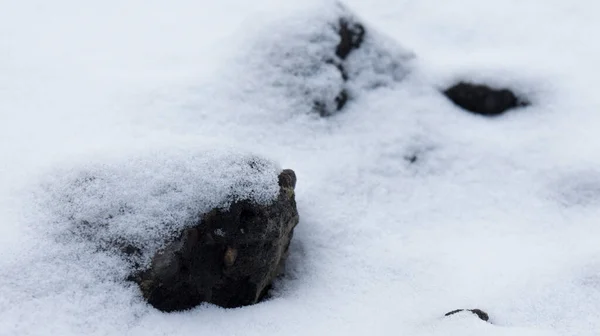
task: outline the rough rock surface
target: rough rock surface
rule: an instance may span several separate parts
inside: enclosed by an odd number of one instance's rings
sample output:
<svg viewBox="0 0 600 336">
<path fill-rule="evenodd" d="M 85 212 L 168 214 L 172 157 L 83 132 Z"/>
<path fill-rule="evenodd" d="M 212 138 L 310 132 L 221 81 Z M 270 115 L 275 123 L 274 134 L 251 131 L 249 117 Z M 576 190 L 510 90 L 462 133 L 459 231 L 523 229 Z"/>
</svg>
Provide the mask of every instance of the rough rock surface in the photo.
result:
<svg viewBox="0 0 600 336">
<path fill-rule="evenodd" d="M 455 314 L 465 311 L 470 312 L 478 316 L 478 318 L 479 318 L 484 321 L 487 322 L 489 321 L 489 315 L 485 312 L 479 309 L 458 309 L 453 311 L 452 311 L 445 314 L 445 316 L 449 316 Z"/>
<path fill-rule="evenodd" d="M 276 200 L 268 205 L 260 205 L 247 201 L 236 201 L 227 210 L 217 209 L 204 214 L 197 225 L 187 228 L 174 240 L 153 256 L 150 267 L 146 270 L 132 276 L 132 280 L 138 283 L 145 299 L 156 308 L 162 311 L 177 311 L 191 308 L 203 302 L 208 302 L 224 307 L 237 307 L 257 303 L 267 294 L 272 282 L 283 270 L 294 228 L 298 224 L 299 216 L 296 207 L 294 192 L 296 177 L 292 170 L 284 170 L 279 176 L 280 191 Z"/>
<path fill-rule="evenodd" d="M 501 114 L 510 109 L 529 105 L 526 101 L 520 98 L 509 89 L 494 89 L 485 85 L 473 84 L 461 82 L 445 90 L 444 93 L 449 99 L 457 105 L 471 112 L 482 115 L 493 116 Z"/>
<path fill-rule="evenodd" d="M 277 89 L 286 96 L 287 100 L 296 102 L 293 109 L 309 112 L 315 112 L 324 117 L 333 115 L 344 108 L 353 99 L 364 92 L 380 87 L 389 86 L 402 80 L 409 72 L 408 61 L 415 56 L 384 36 L 379 34 L 369 27 L 343 6 L 338 4 L 329 11 L 310 14 L 281 23 L 252 48 L 259 51 L 257 63 L 263 63 L 261 73 L 254 76 L 266 79 L 261 92 L 267 87 Z"/>
</svg>

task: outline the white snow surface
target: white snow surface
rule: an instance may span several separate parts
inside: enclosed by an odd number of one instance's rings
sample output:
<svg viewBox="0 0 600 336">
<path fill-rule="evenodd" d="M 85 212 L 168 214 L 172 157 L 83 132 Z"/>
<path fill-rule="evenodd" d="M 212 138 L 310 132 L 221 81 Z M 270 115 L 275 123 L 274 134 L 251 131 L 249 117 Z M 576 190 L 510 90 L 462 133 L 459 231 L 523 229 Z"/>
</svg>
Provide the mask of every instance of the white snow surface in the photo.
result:
<svg viewBox="0 0 600 336">
<path fill-rule="evenodd" d="M 399 50 L 411 50 L 415 57 L 402 63 L 408 73 L 400 81 L 372 90 L 364 90 L 337 116 L 323 119 L 296 109 L 286 95 L 264 86 L 272 69 L 261 63 L 262 55 L 278 55 L 265 41 L 275 41 L 305 22 L 310 25 L 338 8 L 333 2 L 310 0 L 139 1 L 0 0 L 0 335 L 493 335 L 598 335 L 600 328 L 600 145 L 598 133 L 600 96 L 595 93 L 600 45 L 593 38 L 600 30 L 600 3 L 594 1 L 348 0 L 344 3 L 386 41 L 397 41 Z M 145 204 L 157 184 L 140 185 L 142 180 L 180 183 L 192 195 L 200 184 L 223 191 L 212 173 L 196 181 L 189 172 L 204 171 L 209 161 L 227 173 L 232 162 L 250 155 L 256 154 L 295 170 L 298 177 L 296 196 L 301 219 L 295 233 L 286 280 L 278 282 L 272 299 L 250 307 L 227 310 L 207 304 L 182 313 L 161 313 L 144 303 L 136 286 L 126 283 L 124 261 L 109 253 L 100 253 L 81 240 L 57 239 L 56 209 L 70 211 L 59 198 L 74 174 L 95 169 L 112 181 L 105 192 L 118 200 Z M 439 91 L 460 79 L 511 87 L 529 98 L 533 105 L 495 118 L 479 117 L 455 107 Z M 491 325 L 470 314 L 442 315 L 457 308 L 481 308 L 490 314 Z M 269 162 L 261 184 L 272 178 L 278 166 Z M 191 155 L 181 153 L 215 153 L 208 162 Z M 160 207 L 179 202 L 167 195 Z M 85 205 L 95 199 L 82 197 Z"/>
<path fill-rule="evenodd" d="M 279 191 L 278 174 L 281 170 L 277 165 L 257 156 L 236 152 L 230 149 L 213 150 L 163 149 L 139 153 L 130 153 L 124 158 L 115 160 L 107 159 L 65 169 L 50 174 L 46 181 L 40 181 L 41 190 L 37 191 L 37 208 L 42 209 L 35 220 L 36 229 L 60 236 L 80 236 L 99 244 L 105 249 L 116 244 L 127 244 L 135 246 L 141 250 L 141 259 L 133 261 L 146 265 L 163 244 L 186 227 L 196 225 L 200 220 L 200 216 L 216 208 L 228 208 L 231 203 L 240 200 L 249 200 L 261 204 L 267 204 L 275 199 Z"/>
</svg>

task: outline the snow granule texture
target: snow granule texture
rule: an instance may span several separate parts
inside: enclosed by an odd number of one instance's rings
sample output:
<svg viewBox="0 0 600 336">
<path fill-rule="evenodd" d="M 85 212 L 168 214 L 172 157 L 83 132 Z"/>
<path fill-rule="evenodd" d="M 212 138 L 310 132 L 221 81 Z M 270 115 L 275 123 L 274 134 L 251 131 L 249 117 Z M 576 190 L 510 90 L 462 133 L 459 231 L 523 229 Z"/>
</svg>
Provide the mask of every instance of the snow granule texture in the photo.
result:
<svg viewBox="0 0 600 336">
<path fill-rule="evenodd" d="M 25 204 L 23 223 L 27 223 L 36 245 L 27 247 L 25 257 L 10 261 L 3 269 L 3 277 L 0 281 L 0 315 L 10 320 L 0 319 L 5 329 L 16 335 L 24 332 L 20 323 L 8 325 L 12 319 L 32 309 L 28 317 L 51 312 L 45 309 L 65 299 L 70 303 L 60 308 L 76 319 L 74 327 L 86 334 L 92 318 L 108 318 L 99 306 L 111 300 L 112 304 L 138 304 L 138 309 L 145 309 L 134 285 L 124 281 L 136 268 L 144 268 L 156 252 L 186 227 L 201 224 L 201 215 L 215 209 L 227 209 L 233 201 L 250 200 L 259 204 L 268 204 L 275 199 L 279 191 L 278 180 L 279 166 L 259 156 L 230 149 L 212 150 L 164 148 L 114 157 L 103 155 L 55 169 L 45 174 Z M 128 246 L 136 247 L 136 254 L 124 255 L 120 250 Z M 40 301 L 45 307 L 36 308 Z"/>
<path fill-rule="evenodd" d="M 336 98 L 343 88 L 352 99 L 361 95 L 365 91 L 392 86 L 406 77 L 409 72 L 414 54 L 375 28 L 367 24 L 346 7 L 338 3 L 327 6 L 310 6 L 287 16 L 283 19 L 267 21 L 264 28 L 257 30 L 256 35 L 241 43 L 236 62 L 240 66 L 234 66 L 228 71 L 236 71 L 236 81 L 242 82 L 241 93 L 254 100 L 262 101 L 265 106 L 272 108 L 284 108 L 292 113 L 308 113 L 313 112 L 315 102 L 326 104 L 323 108 L 328 111 L 336 111 Z M 358 23 L 363 25 L 366 32 L 360 47 L 351 51 L 343 61 L 336 56 L 336 48 L 340 42 L 339 28 L 341 20 L 351 24 Z M 276 102 L 273 106 L 265 105 L 272 101 L 277 96 Z M 343 65 L 343 73 L 338 67 L 340 61 Z"/>
<path fill-rule="evenodd" d="M 305 43 L 314 36 L 333 44 L 336 30 L 329 27 L 341 8 L 332 1 L 306 0 L 141 1 L 0 0 L 0 335 L 182 335 L 253 335 L 572 336 L 597 336 L 600 329 L 600 139 L 598 135 L 600 97 L 597 93 L 599 48 L 590 36 L 600 30 L 600 1 L 348 0 L 344 3 L 374 34 L 361 51 L 345 59 L 359 70 L 353 97 L 340 113 L 324 119 L 310 112 L 311 94 L 330 96 L 339 78 L 324 68 L 300 80 L 290 69 L 302 74 L 326 51 L 318 44 Z M 271 299 L 250 307 L 223 309 L 208 305 L 175 314 L 163 314 L 144 303 L 137 288 L 124 281 L 130 264 L 112 252 L 99 250 L 85 239 L 64 239 L 58 233 L 73 227 L 68 214 L 83 214 L 106 224 L 95 234 L 104 237 L 125 236 L 133 240 L 172 229 L 169 215 L 164 223 L 145 221 L 146 233 L 127 225 L 132 216 L 150 217 L 159 211 L 145 205 L 164 198 L 157 207 L 182 217 L 207 203 L 181 203 L 178 191 L 194 193 L 194 177 L 184 170 L 204 167 L 206 158 L 168 153 L 144 156 L 148 148 L 212 148 L 209 143 L 234 147 L 272 159 L 297 173 L 296 199 L 301 220 L 294 232 L 285 278 L 276 284 Z M 531 105 L 492 119 L 474 115 L 455 106 L 440 91 L 461 80 L 512 89 L 531 100 Z M 399 62 L 403 77 L 397 81 L 372 69 L 378 51 Z M 444 317 L 447 311 L 478 308 L 490 314 L 491 325 L 465 313 Z M 77 192 L 91 209 L 78 209 L 65 198 Z M 102 177 L 79 187 L 74 182 L 90 174 Z M 389 45 L 403 46 L 416 54 L 407 64 L 403 51 Z M 135 195 L 114 186 L 121 182 L 132 186 Z M 95 163 L 70 164 L 93 156 Z M 109 221 L 99 209 L 117 213 Z M 218 162 L 243 162 L 244 155 Z M 106 203 L 91 196 L 104 194 L 110 199 Z M 173 155 L 174 161 L 153 161 Z M 216 189 L 219 175 L 210 179 Z"/>
<path fill-rule="evenodd" d="M 200 220 L 200 216 L 215 208 L 227 209 L 233 201 L 250 200 L 265 205 L 275 198 L 279 190 L 277 177 L 280 170 L 276 164 L 254 155 L 239 153 L 229 150 L 220 151 L 216 150 L 163 150 L 106 162 L 89 163 L 83 166 L 53 173 L 49 182 L 43 182 L 42 208 L 49 208 L 48 212 L 42 214 L 40 221 L 46 226 L 49 222 L 57 232 L 69 232 L 110 247 L 123 247 L 131 245 L 140 249 L 144 258 L 136 261 L 144 263 L 167 241 L 186 227 L 196 225 Z"/>
</svg>

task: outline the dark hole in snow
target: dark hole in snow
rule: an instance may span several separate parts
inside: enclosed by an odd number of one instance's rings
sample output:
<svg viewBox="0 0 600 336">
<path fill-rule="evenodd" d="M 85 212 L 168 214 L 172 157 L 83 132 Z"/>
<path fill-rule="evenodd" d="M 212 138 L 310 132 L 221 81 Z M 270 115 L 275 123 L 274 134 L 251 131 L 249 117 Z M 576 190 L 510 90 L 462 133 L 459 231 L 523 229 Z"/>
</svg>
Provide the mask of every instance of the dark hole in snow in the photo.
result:
<svg viewBox="0 0 600 336">
<path fill-rule="evenodd" d="M 468 111 L 478 114 L 488 116 L 494 116 L 499 115 L 510 109 L 528 106 L 529 102 L 518 96 L 512 91 L 508 89 L 494 89 L 482 84 L 474 84 L 461 82 L 444 91 L 444 93 L 452 102 Z"/>
<path fill-rule="evenodd" d="M 452 311 L 445 314 L 445 316 L 448 316 L 456 314 L 464 311 L 472 313 L 476 315 L 482 320 L 486 322 L 490 321 L 489 320 L 489 315 L 485 312 L 480 309 L 459 309 Z"/>
</svg>

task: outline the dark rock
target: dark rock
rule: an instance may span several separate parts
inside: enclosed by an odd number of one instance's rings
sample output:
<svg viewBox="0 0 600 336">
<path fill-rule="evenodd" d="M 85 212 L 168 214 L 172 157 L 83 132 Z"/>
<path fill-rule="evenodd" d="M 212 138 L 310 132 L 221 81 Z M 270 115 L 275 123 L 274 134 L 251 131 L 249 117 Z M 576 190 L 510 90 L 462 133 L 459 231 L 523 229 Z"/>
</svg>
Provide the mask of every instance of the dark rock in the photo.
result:
<svg viewBox="0 0 600 336">
<path fill-rule="evenodd" d="M 419 158 L 417 154 L 412 154 L 404 157 L 406 161 L 407 161 L 412 164 L 416 163 L 417 162 Z"/>
<path fill-rule="evenodd" d="M 452 311 L 445 314 L 445 316 L 449 316 L 460 312 L 467 311 L 472 313 L 476 315 L 482 320 L 486 322 L 490 321 L 489 320 L 489 315 L 485 312 L 479 309 L 459 309 Z"/>
<path fill-rule="evenodd" d="M 339 72 L 339 76 L 342 80 L 339 86 L 339 91 L 332 102 L 325 101 L 317 98 L 314 102 L 314 109 L 323 117 L 330 116 L 343 109 L 349 101 L 349 97 L 348 90 L 345 83 L 350 79 L 348 74 L 347 65 L 345 61 L 348 56 L 355 50 L 359 49 L 364 40 L 366 32 L 364 26 L 353 17 L 349 15 L 338 19 L 336 30 L 337 38 L 339 41 L 335 48 L 335 56 L 330 55 L 331 58 L 324 63 L 334 66 Z"/>
<path fill-rule="evenodd" d="M 473 113 L 489 116 L 493 116 L 501 114 L 510 109 L 529 105 L 528 103 L 520 98 L 508 89 L 493 89 L 484 85 L 472 84 L 461 82 L 444 91 L 444 94 L 457 105 Z"/>
<path fill-rule="evenodd" d="M 290 188 L 294 189 L 296 185 L 297 180 L 296 175 L 294 171 L 290 169 L 284 169 L 280 174 L 278 178 L 278 182 L 280 187 L 285 188 Z"/>
<path fill-rule="evenodd" d="M 338 26 L 338 34 L 340 38 L 340 41 L 336 48 L 336 55 L 342 60 L 346 59 L 350 52 L 360 47 L 364 39 L 365 33 L 365 28 L 361 23 L 349 21 L 348 18 L 340 18 Z"/>
<path fill-rule="evenodd" d="M 254 304 L 265 297 L 274 279 L 282 273 L 295 226 L 299 223 L 299 217 L 296 207 L 294 192 L 297 177 L 292 170 L 284 170 L 279 176 L 280 191 L 276 200 L 270 205 L 258 205 L 248 201 L 236 201 L 227 210 L 215 209 L 203 215 L 201 220 L 197 225 L 187 228 L 174 240 L 153 256 L 150 268 L 132 276 L 132 280 L 138 283 L 144 297 L 151 305 L 162 311 L 179 311 L 194 307 L 203 302 L 207 302 L 228 308 Z"/>
</svg>

